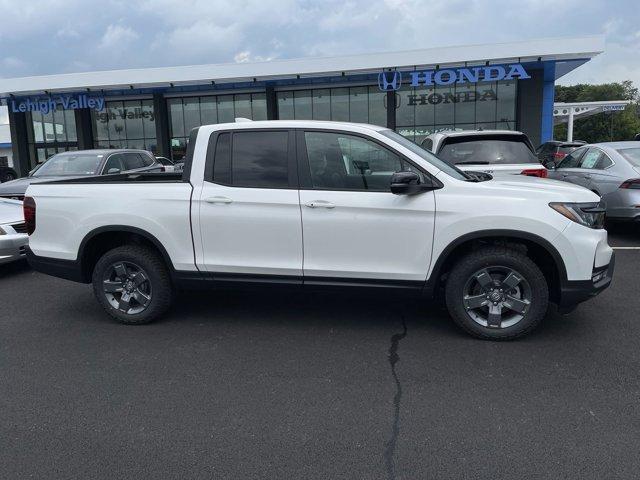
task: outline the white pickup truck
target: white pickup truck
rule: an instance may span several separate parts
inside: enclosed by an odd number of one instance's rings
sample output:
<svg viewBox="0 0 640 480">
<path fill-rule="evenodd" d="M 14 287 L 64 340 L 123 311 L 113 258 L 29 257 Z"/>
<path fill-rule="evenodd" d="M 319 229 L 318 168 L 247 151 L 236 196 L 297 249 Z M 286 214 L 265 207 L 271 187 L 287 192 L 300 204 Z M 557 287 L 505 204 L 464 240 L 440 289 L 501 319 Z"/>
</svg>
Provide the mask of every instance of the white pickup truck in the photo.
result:
<svg viewBox="0 0 640 480">
<path fill-rule="evenodd" d="M 98 301 L 115 319 L 128 324 L 148 323 L 169 309 L 175 289 L 266 284 L 281 284 L 318 288 L 324 286 L 382 288 L 430 297 L 443 292 L 451 316 L 468 334 L 487 339 L 510 339 L 529 333 L 544 317 L 550 300 L 566 312 L 609 286 L 613 270 L 613 255 L 603 226 L 604 212 L 595 193 L 571 184 L 517 176 L 503 180 L 469 176 L 391 130 L 371 125 L 307 121 L 264 121 L 203 126 L 192 130 L 183 174 L 126 174 L 64 180 L 30 185 L 23 205 L 30 238 L 29 260 L 36 270 L 78 282 L 91 283 Z"/>
</svg>

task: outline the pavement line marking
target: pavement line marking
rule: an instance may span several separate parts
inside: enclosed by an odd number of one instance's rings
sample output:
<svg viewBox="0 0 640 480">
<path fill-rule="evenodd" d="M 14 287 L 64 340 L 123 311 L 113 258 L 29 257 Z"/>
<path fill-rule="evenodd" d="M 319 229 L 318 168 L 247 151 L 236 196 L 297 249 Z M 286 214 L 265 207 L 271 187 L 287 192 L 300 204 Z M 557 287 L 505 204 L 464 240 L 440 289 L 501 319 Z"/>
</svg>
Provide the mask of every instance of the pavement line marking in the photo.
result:
<svg viewBox="0 0 640 480">
<path fill-rule="evenodd" d="M 640 250 L 640 246 L 629 246 L 631 247 L 626 246 L 622 246 L 620 247 L 611 247 L 612 249 L 617 250 Z"/>
</svg>

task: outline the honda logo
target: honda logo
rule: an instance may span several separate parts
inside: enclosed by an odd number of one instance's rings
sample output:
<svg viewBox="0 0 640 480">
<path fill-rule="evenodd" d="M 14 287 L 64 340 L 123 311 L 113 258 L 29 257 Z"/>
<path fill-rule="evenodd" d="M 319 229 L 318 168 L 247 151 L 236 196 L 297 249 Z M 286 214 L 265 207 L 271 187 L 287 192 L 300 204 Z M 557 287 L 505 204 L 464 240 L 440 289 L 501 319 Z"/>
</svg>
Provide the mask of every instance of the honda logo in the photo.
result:
<svg viewBox="0 0 640 480">
<path fill-rule="evenodd" d="M 384 71 L 379 73 L 378 78 L 378 85 L 380 90 L 385 91 L 395 91 L 399 89 L 401 85 L 402 81 L 402 75 L 400 71 L 394 71 L 384 72 Z"/>
</svg>

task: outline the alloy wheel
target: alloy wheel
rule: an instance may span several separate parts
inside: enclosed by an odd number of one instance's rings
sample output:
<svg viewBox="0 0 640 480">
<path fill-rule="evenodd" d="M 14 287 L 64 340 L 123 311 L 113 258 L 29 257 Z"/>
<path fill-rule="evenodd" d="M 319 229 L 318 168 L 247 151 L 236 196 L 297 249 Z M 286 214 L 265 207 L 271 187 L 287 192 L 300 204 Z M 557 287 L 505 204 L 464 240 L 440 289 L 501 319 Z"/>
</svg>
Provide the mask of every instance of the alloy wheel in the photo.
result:
<svg viewBox="0 0 640 480">
<path fill-rule="evenodd" d="M 146 309 L 151 302 L 152 296 L 152 290 L 148 275 L 140 266 L 130 262 L 121 261 L 110 265 L 105 271 L 103 279 L 103 290 L 109 304 L 114 308 L 125 314 L 134 315 L 140 313 Z"/>
<path fill-rule="evenodd" d="M 520 273 L 513 269 L 501 266 L 491 266 L 477 271 L 466 282 L 463 292 L 463 302 L 467 313 L 472 320 L 485 327 L 492 328 L 509 328 L 522 320 L 531 306 L 532 296 L 532 290 L 527 280 Z"/>
</svg>

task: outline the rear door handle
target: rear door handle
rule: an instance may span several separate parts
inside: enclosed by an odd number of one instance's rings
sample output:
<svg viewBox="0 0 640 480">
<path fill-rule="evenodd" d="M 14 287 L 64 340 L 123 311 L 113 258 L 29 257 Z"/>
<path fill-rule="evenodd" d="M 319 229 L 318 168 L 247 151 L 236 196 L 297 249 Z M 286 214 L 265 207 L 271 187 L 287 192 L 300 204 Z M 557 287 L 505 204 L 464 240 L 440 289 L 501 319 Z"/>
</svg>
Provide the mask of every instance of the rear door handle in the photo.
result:
<svg viewBox="0 0 640 480">
<path fill-rule="evenodd" d="M 312 201 L 305 204 L 305 206 L 309 207 L 310 208 L 324 208 L 331 209 L 335 208 L 335 205 L 329 202 L 320 200 L 315 200 L 317 201 Z"/>
<path fill-rule="evenodd" d="M 220 196 L 217 196 L 213 197 L 209 197 L 205 199 L 205 202 L 213 204 L 229 204 L 233 202 L 233 200 L 227 197 Z"/>
</svg>

